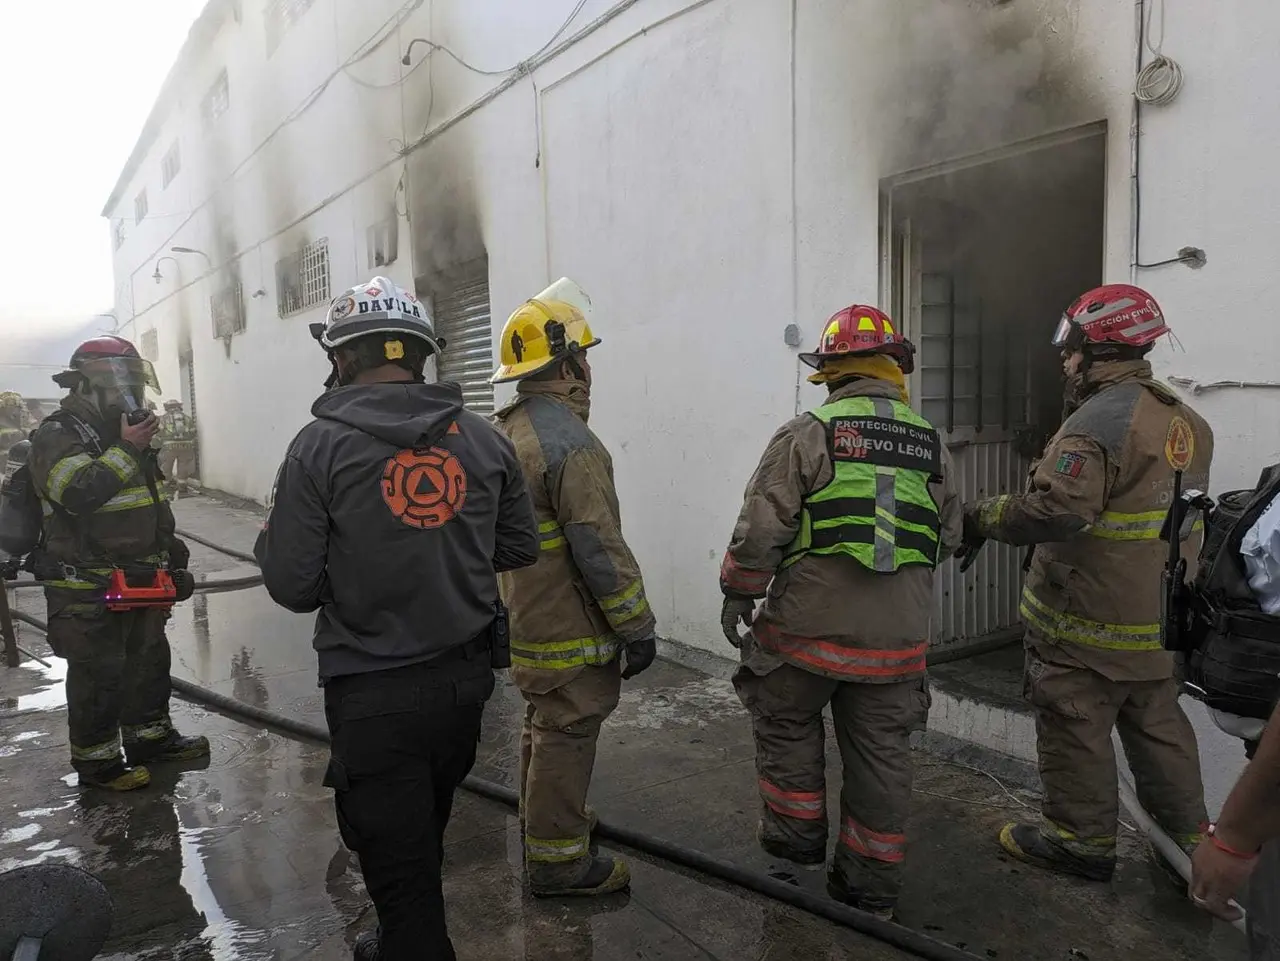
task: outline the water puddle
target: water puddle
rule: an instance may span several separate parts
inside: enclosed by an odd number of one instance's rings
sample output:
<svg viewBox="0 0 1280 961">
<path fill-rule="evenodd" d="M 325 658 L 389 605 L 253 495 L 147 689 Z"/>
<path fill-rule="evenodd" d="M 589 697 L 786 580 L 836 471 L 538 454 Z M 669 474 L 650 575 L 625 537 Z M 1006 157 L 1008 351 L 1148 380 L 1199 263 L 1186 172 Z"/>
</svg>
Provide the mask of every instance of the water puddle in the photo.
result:
<svg viewBox="0 0 1280 961">
<path fill-rule="evenodd" d="M 214 961 L 268 961 L 276 955 L 268 946 L 269 934 L 228 918 L 209 882 L 202 851 L 201 839 L 209 830 L 179 826 L 179 834 L 182 861 L 181 884 L 188 894 L 195 908 L 205 918 L 206 926 L 200 936 L 205 942 Z"/>
<path fill-rule="evenodd" d="M 21 665 L 21 669 L 37 673 L 49 686 L 35 693 L 6 699 L 10 706 L 8 713 L 12 715 L 35 711 L 49 711 L 64 707 L 66 703 L 65 684 L 67 665 L 65 660 L 53 658 L 47 668 L 33 662 L 28 662 Z M 28 739 L 23 734 L 11 739 L 21 740 Z M 32 732 L 30 736 L 39 737 L 39 734 Z"/>
<path fill-rule="evenodd" d="M 6 830 L 0 834 L 0 844 L 14 844 L 29 840 L 35 837 L 41 830 L 41 825 L 34 823 Z"/>
</svg>

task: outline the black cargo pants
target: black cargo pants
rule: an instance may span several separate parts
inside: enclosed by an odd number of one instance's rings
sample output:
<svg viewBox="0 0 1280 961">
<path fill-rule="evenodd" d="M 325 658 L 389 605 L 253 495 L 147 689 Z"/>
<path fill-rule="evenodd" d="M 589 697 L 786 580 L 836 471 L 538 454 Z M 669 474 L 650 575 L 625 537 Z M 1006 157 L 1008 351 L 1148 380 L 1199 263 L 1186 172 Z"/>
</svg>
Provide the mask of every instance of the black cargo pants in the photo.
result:
<svg viewBox="0 0 1280 961">
<path fill-rule="evenodd" d="M 66 681 L 70 748 L 73 766 L 84 773 L 107 771 L 123 761 L 121 738 L 122 730 L 125 741 L 163 739 L 171 729 L 169 715 L 171 654 L 165 630 L 168 609 L 156 608 L 119 612 L 65 614 L 68 605 L 54 592 L 49 590 L 49 643 L 54 653 L 68 662 Z"/>
<path fill-rule="evenodd" d="M 331 679 L 325 686 L 325 710 L 332 741 L 330 763 L 324 783 L 334 789 L 338 824 L 345 844 L 359 856 L 365 884 L 379 916 L 382 961 L 455 961 L 456 955 L 447 933 L 441 874 L 444 835 L 456 789 L 474 765 L 484 706 L 495 686 L 487 635 L 426 664 Z"/>
</svg>

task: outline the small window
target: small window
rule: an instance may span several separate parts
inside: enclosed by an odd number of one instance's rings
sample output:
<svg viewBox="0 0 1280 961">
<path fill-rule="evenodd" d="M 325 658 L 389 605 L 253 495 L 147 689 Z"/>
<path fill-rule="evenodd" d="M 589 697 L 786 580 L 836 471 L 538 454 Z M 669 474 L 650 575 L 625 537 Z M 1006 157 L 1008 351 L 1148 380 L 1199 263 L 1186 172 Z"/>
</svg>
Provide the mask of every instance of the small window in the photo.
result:
<svg viewBox="0 0 1280 961">
<path fill-rule="evenodd" d="M 146 216 L 148 212 L 148 198 L 145 188 L 135 198 L 135 223 L 140 223 Z"/>
<path fill-rule="evenodd" d="M 175 179 L 181 168 L 181 159 L 179 141 L 174 141 L 162 160 L 162 186 L 166 187 Z"/>
<path fill-rule="evenodd" d="M 247 326 L 243 305 L 242 288 L 239 283 L 229 283 L 210 298 L 211 313 L 214 337 L 220 339 L 228 339 L 234 335 L 243 332 Z"/>
<path fill-rule="evenodd" d="M 269 0 L 263 13 L 266 32 L 266 45 L 267 55 L 271 56 L 278 47 L 288 30 L 307 12 L 314 0 Z"/>
<path fill-rule="evenodd" d="M 125 238 L 124 219 L 118 219 L 112 222 L 112 228 L 114 249 L 118 250 L 124 244 Z"/>
<path fill-rule="evenodd" d="M 201 104 L 201 114 L 206 126 L 210 126 L 229 109 L 229 85 L 227 71 L 223 70 L 217 78 L 206 94 Z"/>
<path fill-rule="evenodd" d="M 327 238 L 322 238 L 277 261 L 276 267 L 278 312 L 281 317 L 286 317 L 322 304 L 327 304 L 330 299 L 330 277 Z"/>
<path fill-rule="evenodd" d="M 395 262 L 398 256 L 398 220 L 393 209 L 385 219 L 367 228 L 367 257 L 369 269 L 390 265 Z"/>
<path fill-rule="evenodd" d="M 142 332 L 140 348 L 142 355 L 145 359 L 154 362 L 158 359 L 159 354 L 158 339 L 158 332 L 155 328 Z"/>
</svg>

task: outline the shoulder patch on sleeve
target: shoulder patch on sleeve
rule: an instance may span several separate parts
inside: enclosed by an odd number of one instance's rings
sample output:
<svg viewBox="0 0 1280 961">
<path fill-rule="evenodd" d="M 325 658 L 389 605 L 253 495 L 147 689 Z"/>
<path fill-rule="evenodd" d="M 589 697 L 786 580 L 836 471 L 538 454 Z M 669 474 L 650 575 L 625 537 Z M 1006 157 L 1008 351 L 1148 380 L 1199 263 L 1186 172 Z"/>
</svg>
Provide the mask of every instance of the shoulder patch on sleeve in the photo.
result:
<svg viewBox="0 0 1280 961">
<path fill-rule="evenodd" d="M 1081 473 L 1086 462 L 1085 456 L 1075 452 L 1065 452 L 1060 455 L 1055 464 L 1054 473 L 1072 478 L 1078 478 Z"/>
</svg>

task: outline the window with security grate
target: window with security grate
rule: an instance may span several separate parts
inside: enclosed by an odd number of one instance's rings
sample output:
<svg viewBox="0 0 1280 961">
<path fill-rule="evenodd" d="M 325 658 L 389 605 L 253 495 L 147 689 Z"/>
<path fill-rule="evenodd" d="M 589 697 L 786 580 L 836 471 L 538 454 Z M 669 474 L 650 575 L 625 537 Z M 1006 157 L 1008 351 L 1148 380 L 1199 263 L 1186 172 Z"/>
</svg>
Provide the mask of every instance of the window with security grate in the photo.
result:
<svg viewBox="0 0 1280 961">
<path fill-rule="evenodd" d="M 266 33 L 266 46 L 267 56 L 270 57 L 279 46 L 288 30 L 307 12 L 314 0 L 269 0 L 264 10 L 264 21 Z"/>
<path fill-rule="evenodd" d="M 327 238 L 322 238 L 277 261 L 276 268 L 278 315 L 283 318 L 329 302 L 330 298 L 330 277 L 328 243 Z"/>
<path fill-rule="evenodd" d="M 230 283 L 210 297 L 210 305 L 214 337 L 218 339 L 228 338 L 245 330 L 246 324 L 241 285 L 237 283 Z"/>
</svg>

